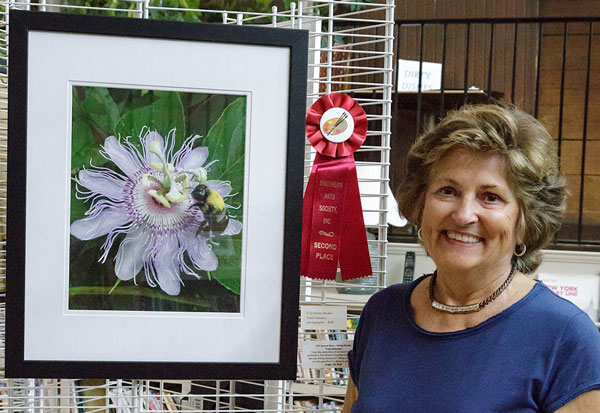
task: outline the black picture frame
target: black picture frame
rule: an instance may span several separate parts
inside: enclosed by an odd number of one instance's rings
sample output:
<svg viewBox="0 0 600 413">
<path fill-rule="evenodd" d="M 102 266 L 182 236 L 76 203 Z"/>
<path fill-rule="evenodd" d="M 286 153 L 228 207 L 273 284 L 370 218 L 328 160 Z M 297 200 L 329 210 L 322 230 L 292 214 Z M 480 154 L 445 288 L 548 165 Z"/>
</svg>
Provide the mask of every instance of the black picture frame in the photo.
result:
<svg viewBox="0 0 600 413">
<path fill-rule="evenodd" d="M 308 32 L 300 30 L 213 24 L 190 23 L 24 11 L 12 9 L 10 13 L 7 244 L 6 346 L 5 367 L 6 377 L 49 378 L 262 379 L 294 379 L 296 374 L 302 191 L 303 185 Z M 115 347 L 120 337 L 100 322 L 94 312 L 71 313 L 59 291 L 68 296 L 68 276 L 59 262 L 68 254 L 69 227 L 62 223 L 69 212 L 69 200 L 64 199 L 69 185 L 68 166 L 50 155 L 46 163 L 38 162 L 43 151 L 69 147 L 70 134 L 54 132 L 62 130 L 61 121 L 69 131 L 69 104 L 62 101 L 69 95 L 68 74 L 55 76 L 52 64 L 41 68 L 35 55 L 44 47 L 35 40 L 61 34 L 59 40 L 68 54 L 68 39 L 95 39 L 99 41 L 130 42 L 167 45 L 169 50 L 181 48 L 184 62 L 198 46 L 215 48 L 235 47 L 253 57 L 253 61 L 224 61 L 212 71 L 235 63 L 245 71 L 271 65 L 259 51 L 278 53 L 283 56 L 281 64 L 290 69 L 279 73 L 278 84 L 286 85 L 285 98 L 288 104 L 268 107 L 259 95 L 273 92 L 268 87 L 275 80 L 261 81 L 265 86 L 247 86 L 254 99 L 249 124 L 253 128 L 264 123 L 257 114 L 283 119 L 285 129 L 273 131 L 271 138 L 278 138 L 278 148 L 267 154 L 269 146 L 252 128 L 248 133 L 253 153 L 263 153 L 247 162 L 255 169 L 246 175 L 249 193 L 265 190 L 281 201 L 281 220 L 274 220 L 264 234 L 254 228 L 246 229 L 249 237 L 244 242 L 253 245 L 275 230 L 272 245 L 279 245 L 265 271 L 281 285 L 275 290 L 277 299 L 269 304 L 279 303 L 279 324 L 260 323 L 248 308 L 255 308 L 265 313 L 274 311 L 260 307 L 262 296 L 245 295 L 246 312 L 241 311 L 234 322 L 225 317 L 219 323 L 240 349 L 250 346 L 246 341 L 260 342 L 262 334 L 277 342 L 269 354 L 234 360 L 205 359 L 201 349 L 192 360 L 165 357 L 183 341 L 192 349 L 201 341 L 218 346 L 218 335 L 202 332 L 202 318 L 190 317 L 190 333 L 181 328 L 170 329 L 171 319 L 158 317 L 153 322 L 166 324 L 147 337 L 131 336 L 138 341 L 137 347 L 152 347 L 155 341 L 161 342 L 155 356 L 120 356 Z M 49 102 L 64 108 L 52 115 L 35 107 L 43 96 L 44 75 L 52 88 L 59 82 L 58 93 L 45 103 L 50 113 L 56 109 Z M 105 315 L 115 329 L 132 321 L 129 313 L 118 312 Z M 274 284 L 253 263 L 244 276 L 259 279 L 255 283 Z M 98 340 L 103 341 L 108 355 L 81 348 Z M 50 124 L 48 135 L 42 139 L 37 131 L 40 123 L 56 123 L 55 131 Z M 98 333 L 72 331 L 87 323 L 97 324 Z M 247 208 L 263 221 L 270 211 L 258 211 L 251 200 Z M 274 174 L 270 168 L 286 168 L 275 182 L 261 178 Z M 100 52 L 91 47 L 76 52 L 85 59 Z M 107 83 L 91 74 L 89 79 L 82 79 L 83 70 L 74 80 Z M 262 326 L 238 330 L 232 328 L 248 321 Z M 118 55 L 121 60 L 138 58 L 133 50 Z M 173 78 L 166 76 L 155 81 L 168 88 Z M 46 292 L 38 291 L 49 278 L 53 287 Z M 46 175 L 65 177 L 62 182 L 46 181 Z M 111 57 L 102 72 L 114 70 Z M 187 313 L 176 321 L 185 327 Z M 58 195 L 47 191 L 55 182 Z M 251 261 L 253 252 L 247 251 L 244 260 Z M 67 62 L 63 71 L 70 71 L 71 64 Z M 39 343 L 41 336 L 47 337 L 47 343 Z M 77 357 L 70 360 L 70 353 L 78 353 Z M 46 320 L 46 313 L 54 314 Z M 85 339 L 90 334 L 98 336 Z"/>
</svg>

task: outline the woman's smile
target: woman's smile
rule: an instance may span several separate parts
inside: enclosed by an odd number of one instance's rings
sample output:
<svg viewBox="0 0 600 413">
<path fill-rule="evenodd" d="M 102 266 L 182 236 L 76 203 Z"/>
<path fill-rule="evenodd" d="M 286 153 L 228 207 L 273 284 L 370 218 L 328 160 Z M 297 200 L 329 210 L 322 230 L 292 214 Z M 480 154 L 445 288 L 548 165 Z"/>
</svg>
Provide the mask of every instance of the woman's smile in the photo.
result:
<svg viewBox="0 0 600 413">
<path fill-rule="evenodd" d="M 464 232 L 449 230 L 447 230 L 442 232 L 446 237 L 449 242 L 456 245 L 465 246 L 472 246 L 485 242 L 482 238 Z"/>
</svg>

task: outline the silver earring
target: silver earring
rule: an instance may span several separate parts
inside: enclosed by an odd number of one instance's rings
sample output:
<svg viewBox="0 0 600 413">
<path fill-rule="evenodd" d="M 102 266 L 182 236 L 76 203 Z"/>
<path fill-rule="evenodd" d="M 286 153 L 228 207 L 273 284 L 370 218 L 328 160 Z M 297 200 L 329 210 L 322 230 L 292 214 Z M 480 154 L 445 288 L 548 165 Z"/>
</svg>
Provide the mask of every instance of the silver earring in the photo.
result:
<svg viewBox="0 0 600 413">
<path fill-rule="evenodd" d="M 419 228 L 417 233 L 418 239 L 422 242 L 424 242 L 422 236 L 422 228 Z"/>
<path fill-rule="evenodd" d="M 520 246 L 521 248 L 522 246 L 521 251 L 517 252 L 517 248 L 515 248 L 515 256 L 520 257 L 524 255 L 527 249 L 526 245 L 525 244 L 521 244 Z M 519 245 L 516 246 L 519 247 Z"/>
</svg>

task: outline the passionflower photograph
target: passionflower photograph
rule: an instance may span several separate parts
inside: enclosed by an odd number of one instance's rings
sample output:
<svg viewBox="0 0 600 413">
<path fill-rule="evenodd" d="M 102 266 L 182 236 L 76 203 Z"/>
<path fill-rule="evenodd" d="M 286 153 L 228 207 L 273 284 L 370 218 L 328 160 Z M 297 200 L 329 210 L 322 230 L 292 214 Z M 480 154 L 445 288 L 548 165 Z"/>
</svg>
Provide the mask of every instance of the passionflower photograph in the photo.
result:
<svg viewBox="0 0 600 413">
<path fill-rule="evenodd" d="M 73 94 L 71 200 L 69 306 L 72 310 L 239 312 L 241 285 L 241 255 L 246 104 L 246 96 L 74 86 Z"/>
</svg>

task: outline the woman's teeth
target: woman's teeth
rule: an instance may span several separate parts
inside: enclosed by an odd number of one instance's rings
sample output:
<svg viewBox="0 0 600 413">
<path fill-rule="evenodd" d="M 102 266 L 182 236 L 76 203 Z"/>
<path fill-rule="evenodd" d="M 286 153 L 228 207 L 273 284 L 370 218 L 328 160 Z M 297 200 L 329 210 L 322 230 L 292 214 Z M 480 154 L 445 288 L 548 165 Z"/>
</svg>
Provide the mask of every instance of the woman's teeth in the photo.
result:
<svg viewBox="0 0 600 413">
<path fill-rule="evenodd" d="M 464 235 L 451 231 L 447 231 L 446 233 L 449 238 L 463 242 L 470 243 L 475 243 L 480 241 L 481 239 L 477 237 L 475 237 Z"/>
</svg>

